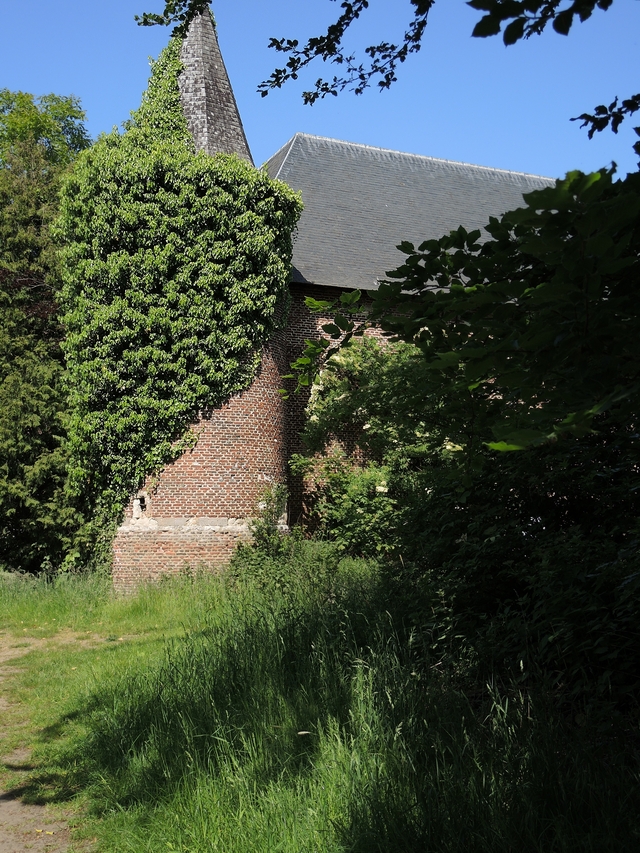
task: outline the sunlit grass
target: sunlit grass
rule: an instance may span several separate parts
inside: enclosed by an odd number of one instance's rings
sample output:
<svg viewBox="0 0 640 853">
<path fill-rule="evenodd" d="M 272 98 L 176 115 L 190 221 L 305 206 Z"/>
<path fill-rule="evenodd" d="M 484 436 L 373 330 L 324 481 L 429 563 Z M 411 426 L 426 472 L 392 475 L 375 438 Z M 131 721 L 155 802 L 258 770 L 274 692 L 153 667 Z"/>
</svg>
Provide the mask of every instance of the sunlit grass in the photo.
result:
<svg viewBox="0 0 640 853">
<path fill-rule="evenodd" d="M 576 725 L 554 713 L 544 698 L 437 674 L 418 655 L 411 635 L 389 614 L 390 600 L 375 564 L 340 560 L 324 547 L 303 546 L 268 570 L 238 569 L 235 582 L 209 577 L 182 578 L 119 600 L 95 580 L 71 580 L 75 605 L 69 608 L 61 586 L 37 588 L 33 598 L 14 587 L 9 625 L 15 639 L 21 635 L 23 620 L 30 625 L 59 619 L 63 630 L 19 662 L 26 671 L 13 677 L 13 698 L 29 709 L 28 737 L 36 749 L 26 795 L 83 804 L 85 833 L 98 836 L 100 849 L 112 853 L 210 853 L 371 853 L 495 853 L 604 853 L 640 849 L 637 760 L 628 744 Z"/>
<path fill-rule="evenodd" d="M 210 596 L 216 597 L 219 585 L 214 577 L 204 574 L 193 577 L 185 576 L 161 583 L 144 585 L 132 596 L 119 596 L 114 593 L 111 578 L 98 575 L 63 575 L 52 581 L 42 577 L 0 574 L 0 629 L 32 636 L 51 636 L 61 630 L 119 635 L 157 630 L 175 631 L 182 625 L 201 618 L 203 613 L 211 606 Z M 197 582 L 197 595 L 192 593 Z"/>
</svg>

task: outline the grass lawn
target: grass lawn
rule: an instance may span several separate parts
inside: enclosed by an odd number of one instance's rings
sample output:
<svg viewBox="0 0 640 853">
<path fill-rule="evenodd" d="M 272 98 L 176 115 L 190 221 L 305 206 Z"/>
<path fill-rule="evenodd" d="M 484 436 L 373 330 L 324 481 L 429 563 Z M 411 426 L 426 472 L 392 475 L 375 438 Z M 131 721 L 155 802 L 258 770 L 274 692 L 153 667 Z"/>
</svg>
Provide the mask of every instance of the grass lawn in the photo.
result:
<svg viewBox="0 0 640 853">
<path fill-rule="evenodd" d="M 329 546 L 304 546 L 293 561 L 269 564 L 232 582 L 214 577 L 186 577 L 119 599 L 97 578 L 64 578 L 54 585 L 23 579 L 0 580 L 0 631 L 3 648 L 20 654 L 0 689 L 11 705 L 3 715 L 0 754 L 24 747 L 32 750 L 28 766 L 19 771 L 2 768 L 1 786 L 20 785 L 24 796 L 74 808 L 80 838 L 96 838 L 96 849 L 110 853 L 210 853 L 416 853 L 575 853 L 640 850 L 638 765 L 617 738 L 598 734 L 548 712 L 542 699 L 477 684 L 473 691 L 454 665 L 445 674 L 426 665 L 414 634 L 404 633 L 387 611 L 388 600 L 375 564 L 340 560 Z"/>
</svg>

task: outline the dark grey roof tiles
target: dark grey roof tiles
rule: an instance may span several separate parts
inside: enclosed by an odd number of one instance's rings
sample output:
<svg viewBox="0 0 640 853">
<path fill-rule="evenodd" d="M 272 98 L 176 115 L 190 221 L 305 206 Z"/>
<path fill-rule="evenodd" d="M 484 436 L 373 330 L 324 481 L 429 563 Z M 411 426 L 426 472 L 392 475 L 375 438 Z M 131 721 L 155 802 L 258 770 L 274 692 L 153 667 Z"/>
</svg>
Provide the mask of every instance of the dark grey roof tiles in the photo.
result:
<svg viewBox="0 0 640 853">
<path fill-rule="evenodd" d="M 197 150 L 202 150 L 211 155 L 218 153 L 234 153 L 253 163 L 233 92 L 220 50 L 211 13 L 207 10 L 192 21 L 181 49 L 181 58 L 184 68 L 178 79 L 183 110 Z"/>
<path fill-rule="evenodd" d="M 293 250 L 294 281 L 349 288 L 374 289 L 387 271 L 398 266 L 404 257 L 395 247 L 404 239 L 417 245 L 424 240 L 442 236 L 461 224 L 468 228 L 480 227 L 508 210 L 523 206 L 522 194 L 554 184 L 552 180 L 536 176 L 398 152 L 298 133 L 265 164 L 271 177 L 280 179 L 301 192 L 304 205 Z"/>
</svg>

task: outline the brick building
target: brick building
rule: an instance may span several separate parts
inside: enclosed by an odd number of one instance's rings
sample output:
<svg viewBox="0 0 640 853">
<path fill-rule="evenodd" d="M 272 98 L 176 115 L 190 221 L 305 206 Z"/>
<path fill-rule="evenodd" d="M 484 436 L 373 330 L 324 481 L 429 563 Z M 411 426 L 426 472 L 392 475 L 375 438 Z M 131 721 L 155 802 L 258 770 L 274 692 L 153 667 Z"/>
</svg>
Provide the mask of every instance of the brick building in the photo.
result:
<svg viewBox="0 0 640 853">
<path fill-rule="evenodd" d="M 306 296 L 330 299 L 344 289 L 374 290 L 386 271 L 399 265 L 401 258 L 395 246 L 403 239 L 415 242 L 438 237 L 459 225 L 481 227 L 489 218 L 521 205 L 522 194 L 551 184 L 546 178 L 397 152 L 298 133 L 264 164 L 269 174 L 301 192 L 305 207 L 295 236 L 291 282 L 292 305 L 286 330 L 276 336 L 263 353 L 261 365 L 252 386 L 213 411 L 204 412 L 192 428 L 198 436 L 194 446 L 147 482 L 132 499 L 114 542 L 114 584 L 121 589 L 191 566 L 224 564 L 238 542 L 249 538 L 248 524 L 261 496 L 270 485 L 288 482 L 287 458 L 301 447 L 298 436 L 304 419 L 304 401 L 297 397 L 284 402 L 278 392 L 291 361 L 300 354 L 305 338 L 316 336 L 327 319 L 310 312 L 304 302 Z M 208 12 L 195 19 L 182 46 L 181 99 L 187 123 L 198 151 L 234 153 L 253 163 L 211 17 Z M 295 522 L 300 504 L 295 488 L 288 518 Z"/>
</svg>

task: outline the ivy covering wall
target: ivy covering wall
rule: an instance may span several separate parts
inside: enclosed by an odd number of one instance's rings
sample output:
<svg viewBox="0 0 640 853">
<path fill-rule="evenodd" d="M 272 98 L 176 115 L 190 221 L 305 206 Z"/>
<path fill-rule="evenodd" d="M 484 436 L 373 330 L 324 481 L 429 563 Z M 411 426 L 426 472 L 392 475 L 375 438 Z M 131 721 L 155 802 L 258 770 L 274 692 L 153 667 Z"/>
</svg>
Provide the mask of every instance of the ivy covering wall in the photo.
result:
<svg viewBox="0 0 640 853">
<path fill-rule="evenodd" d="M 72 413 L 70 427 L 71 489 L 88 504 L 101 525 L 120 516 L 129 495 L 150 474 L 180 454 L 188 428 L 200 411 L 219 406 L 231 395 L 249 387 L 260 361 L 261 349 L 286 318 L 291 257 L 291 236 L 301 210 L 301 201 L 293 191 L 235 156 L 196 154 L 181 109 L 178 85 L 180 41 L 175 38 L 154 65 L 149 87 L 123 134 L 112 131 L 81 156 L 63 188 L 59 224 L 63 285 L 60 298 L 67 335 L 65 345 Z"/>
</svg>

